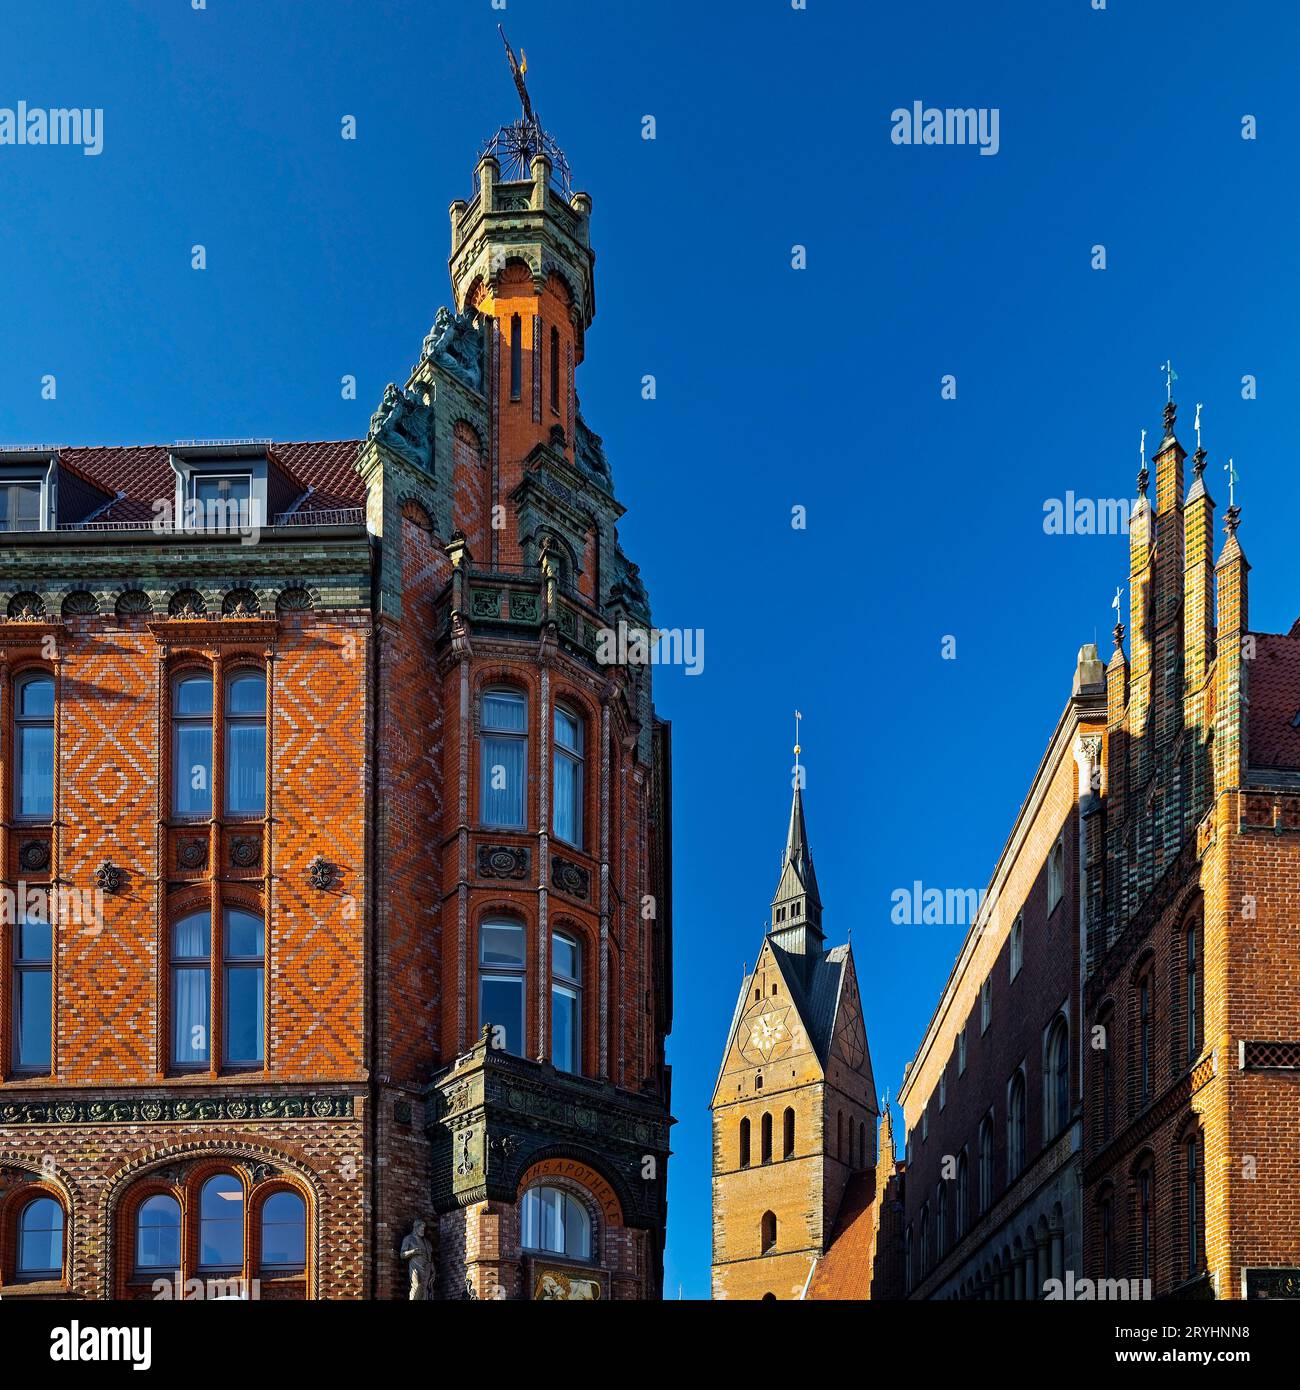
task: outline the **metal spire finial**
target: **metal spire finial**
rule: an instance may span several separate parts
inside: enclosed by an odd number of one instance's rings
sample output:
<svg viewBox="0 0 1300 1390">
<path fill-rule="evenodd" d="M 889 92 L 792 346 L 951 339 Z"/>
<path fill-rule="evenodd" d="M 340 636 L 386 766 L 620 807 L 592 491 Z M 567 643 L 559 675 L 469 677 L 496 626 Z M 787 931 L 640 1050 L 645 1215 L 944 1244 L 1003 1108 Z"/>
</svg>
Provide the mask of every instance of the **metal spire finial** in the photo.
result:
<svg viewBox="0 0 1300 1390">
<path fill-rule="evenodd" d="M 526 54 L 522 64 L 518 61 L 504 33 L 502 25 L 498 23 L 498 30 L 502 38 L 511 71 L 521 102 L 525 121 L 530 125 L 538 124 L 524 79 L 527 68 Z"/>
<path fill-rule="evenodd" d="M 796 737 L 793 750 L 795 757 L 795 763 L 796 771 L 799 767 L 799 758 L 801 753 L 800 732 L 800 724 L 802 717 L 801 712 L 796 709 L 794 713 L 796 724 Z"/>
</svg>

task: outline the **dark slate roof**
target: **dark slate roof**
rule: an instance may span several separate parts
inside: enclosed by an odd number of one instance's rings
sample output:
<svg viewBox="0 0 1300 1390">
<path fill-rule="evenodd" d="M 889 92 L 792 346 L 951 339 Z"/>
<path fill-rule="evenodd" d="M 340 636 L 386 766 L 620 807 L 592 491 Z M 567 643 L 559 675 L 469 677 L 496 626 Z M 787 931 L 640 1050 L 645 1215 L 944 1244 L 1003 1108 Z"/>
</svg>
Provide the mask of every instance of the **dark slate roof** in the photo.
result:
<svg viewBox="0 0 1300 1390">
<path fill-rule="evenodd" d="M 138 522 L 152 520 L 154 501 L 173 496 L 174 476 L 169 461 L 173 445 L 68 447 L 48 451 L 58 454 L 60 463 L 117 500 L 94 517 L 97 522 Z M 300 487 L 303 496 L 294 510 L 304 513 L 365 506 L 365 488 L 353 465 L 362 443 L 356 440 L 266 444 L 268 460 Z"/>
<path fill-rule="evenodd" d="M 808 956 L 791 953 L 773 942 L 772 948 L 809 1037 L 819 1058 L 825 1063 L 828 1056 L 845 966 L 850 949 L 846 943 L 823 954 Z"/>
<path fill-rule="evenodd" d="M 1248 752 L 1250 764 L 1259 768 L 1300 769 L 1300 729 L 1293 723 L 1300 712 L 1300 624 L 1299 620 L 1288 635 L 1256 634 L 1256 653 L 1249 665 L 1248 683 L 1249 703 Z"/>
</svg>

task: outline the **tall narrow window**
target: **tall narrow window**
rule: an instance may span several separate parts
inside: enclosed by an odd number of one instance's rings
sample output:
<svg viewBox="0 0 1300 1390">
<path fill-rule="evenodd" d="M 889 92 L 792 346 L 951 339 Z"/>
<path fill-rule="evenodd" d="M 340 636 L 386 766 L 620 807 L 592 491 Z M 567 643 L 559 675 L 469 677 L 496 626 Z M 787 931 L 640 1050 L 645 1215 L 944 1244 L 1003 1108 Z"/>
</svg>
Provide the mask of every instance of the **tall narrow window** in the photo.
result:
<svg viewBox="0 0 1300 1390">
<path fill-rule="evenodd" d="M 558 413 L 560 409 L 560 347 L 559 334 L 557 328 L 553 326 L 550 331 L 550 406 L 552 411 Z"/>
<path fill-rule="evenodd" d="M 1047 1123 L 1045 1139 L 1053 1137 L 1065 1127 L 1070 1115 L 1069 1076 L 1069 1033 L 1064 1019 L 1058 1017 L 1049 1035 L 1044 1082 L 1046 1090 L 1045 1113 Z"/>
<path fill-rule="evenodd" d="M 791 1108 L 786 1108 L 783 1117 L 783 1158 L 788 1159 L 793 1156 L 795 1148 L 795 1111 Z"/>
<path fill-rule="evenodd" d="M 52 1056 L 51 1038 L 52 1024 L 52 928 L 49 922 L 18 921 L 15 925 L 13 1046 L 15 1071 L 41 1074 L 50 1072 Z"/>
<path fill-rule="evenodd" d="M 482 703 L 481 772 L 481 820 L 484 825 L 500 828 L 524 828 L 525 822 L 528 744 L 527 731 L 527 701 L 522 693 L 511 690 L 498 689 L 485 692 Z"/>
<path fill-rule="evenodd" d="M 575 938 L 557 932 L 553 937 L 552 958 L 552 1063 L 559 1070 L 579 1075 L 582 1071 L 581 1042 L 581 945 Z"/>
<path fill-rule="evenodd" d="M 240 1271 L 244 1264 L 244 1196 L 242 1184 L 230 1174 L 220 1174 L 206 1180 L 200 1192 L 200 1230 L 199 1269 L 207 1271 Z"/>
<path fill-rule="evenodd" d="M 480 960 L 479 1019 L 480 1027 L 490 1024 L 493 1029 L 493 1045 L 518 1056 L 524 1055 L 525 1037 L 524 1020 L 525 970 L 525 934 L 522 924 L 508 920 L 484 921 L 480 928 Z"/>
<path fill-rule="evenodd" d="M 1048 890 L 1048 912 L 1050 913 L 1061 900 L 1064 890 L 1064 840 L 1058 840 L 1049 855 Z"/>
<path fill-rule="evenodd" d="M 1139 1177 L 1139 1203 L 1141 1278 L 1150 1280 L 1153 1260 L 1152 1237 L 1152 1176 L 1149 1168 L 1144 1168 Z"/>
<path fill-rule="evenodd" d="M 761 1161 L 764 1165 L 772 1161 L 772 1118 L 770 1113 L 765 1112 L 761 1119 Z"/>
<path fill-rule="evenodd" d="M 1196 927 L 1194 923 L 1187 928 L 1185 940 L 1186 1031 L 1187 1057 L 1190 1062 L 1197 1055 L 1199 1039 L 1198 1000 L 1197 992 L 1198 980 L 1196 944 Z"/>
<path fill-rule="evenodd" d="M 1016 1177 L 1023 1169 L 1025 1162 L 1026 1138 L 1026 1092 L 1023 1072 L 1017 1071 L 1011 1082 L 1008 1104 L 1007 1166 L 1009 1179 Z"/>
<path fill-rule="evenodd" d="M 305 1268 L 306 1246 L 306 1210 L 303 1198 L 297 1192 L 279 1191 L 267 1198 L 261 1208 L 261 1243 L 260 1266 L 264 1273 L 285 1274 L 300 1272 Z"/>
<path fill-rule="evenodd" d="M 966 1152 L 964 1148 L 958 1159 L 956 1184 L 956 1235 L 959 1239 L 966 1234 L 969 1218 L 969 1166 Z"/>
<path fill-rule="evenodd" d="M 172 710 L 172 814 L 177 817 L 206 817 L 211 815 L 213 684 L 211 675 L 194 673 L 180 676 L 173 683 Z"/>
<path fill-rule="evenodd" d="M 54 680 L 46 673 L 33 673 L 19 678 L 15 687 L 15 779 L 15 816 L 29 820 L 50 820 L 53 814 L 54 723 Z"/>
<path fill-rule="evenodd" d="M 777 1220 L 774 1212 L 768 1211 L 762 1215 L 760 1232 L 761 1242 L 761 1254 L 768 1254 L 775 1246 L 777 1238 Z"/>
<path fill-rule="evenodd" d="M 967 1059 L 967 1029 L 965 1025 L 958 1034 L 957 1045 L 958 1075 L 965 1074 Z"/>
<path fill-rule="evenodd" d="M 991 1021 L 991 976 L 985 978 L 981 986 L 980 993 L 981 1027 L 981 1033 L 987 1031 Z"/>
<path fill-rule="evenodd" d="M 51 1197 L 37 1197 L 21 1210 L 18 1226 L 17 1277 L 20 1281 L 56 1280 L 63 1277 L 64 1216 L 61 1205 Z"/>
<path fill-rule="evenodd" d="M 181 1268 L 181 1213 L 179 1204 L 175 1198 L 167 1194 L 156 1194 L 142 1202 L 136 1213 L 136 1233 L 135 1266 L 138 1272 L 166 1271 L 171 1274 Z"/>
<path fill-rule="evenodd" d="M 172 1064 L 178 1067 L 199 1067 L 207 1065 L 210 1057 L 209 1020 L 211 985 L 211 934 L 209 913 L 204 911 L 185 916 L 173 924 L 171 938 L 171 1008 Z"/>
<path fill-rule="evenodd" d="M 1140 1094 L 1142 1101 L 1146 1102 L 1150 1098 L 1151 1075 L 1151 978 L 1149 970 L 1143 977 L 1139 985 Z"/>
<path fill-rule="evenodd" d="M 981 1214 L 991 1207 L 993 1192 L 993 1137 L 991 1120 L 986 1117 L 981 1123 L 979 1134 L 979 1197 Z"/>
<path fill-rule="evenodd" d="M 1108 1195 L 1101 1204 L 1102 1269 L 1103 1277 L 1111 1278 L 1114 1274 L 1114 1246 L 1113 1201 Z"/>
<path fill-rule="evenodd" d="M 226 686 L 226 811 L 233 816 L 263 816 L 266 808 L 266 681 L 262 671 L 244 671 L 233 674 Z"/>
<path fill-rule="evenodd" d="M 1199 1216 L 1200 1186 L 1197 1158 L 1197 1137 L 1193 1135 L 1187 1139 L 1185 1149 L 1187 1275 L 1192 1278 L 1199 1271 L 1200 1251 L 1200 1220 Z"/>
<path fill-rule="evenodd" d="M 553 831 L 558 838 L 578 848 L 583 844 L 583 722 L 573 714 L 558 705 L 554 713 L 553 810 Z"/>
<path fill-rule="evenodd" d="M 927 1203 L 922 1206 L 920 1217 L 920 1270 L 923 1275 L 928 1272 L 931 1264 L 929 1208 Z"/>
<path fill-rule="evenodd" d="M 265 972 L 263 923 L 259 916 L 237 909 L 226 909 L 223 916 L 224 996 L 225 1019 L 223 1029 L 225 1061 L 233 1065 L 254 1065 L 264 1061 L 264 990 Z"/>
<path fill-rule="evenodd" d="M 948 1204 L 946 1184 L 941 1182 L 938 1187 L 936 1199 L 936 1248 L 937 1258 L 942 1260 L 946 1254 L 947 1244 Z"/>
<path fill-rule="evenodd" d="M 751 1121 L 747 1118 L 742 1118 L 739 1127 L 739 1168 L 746 1168 L 750 1166 L 751 1131 Z"/>
<path fill-rule="evenodd" d="M 521 394 L 522 368 L 522 328 L 520 315 L 514 314 L 510 321 L 511 340 L 510 347 L 510 400 L 519 401 Z"/>
<path fill-rule="evenodd" d="M 1009 962 L 1010 979 L 1014 980 L 1020 972 L 1023 962 L 1023 918 L 1018 916 L 1013 925 L 1010 937 Z"/>
</svg>

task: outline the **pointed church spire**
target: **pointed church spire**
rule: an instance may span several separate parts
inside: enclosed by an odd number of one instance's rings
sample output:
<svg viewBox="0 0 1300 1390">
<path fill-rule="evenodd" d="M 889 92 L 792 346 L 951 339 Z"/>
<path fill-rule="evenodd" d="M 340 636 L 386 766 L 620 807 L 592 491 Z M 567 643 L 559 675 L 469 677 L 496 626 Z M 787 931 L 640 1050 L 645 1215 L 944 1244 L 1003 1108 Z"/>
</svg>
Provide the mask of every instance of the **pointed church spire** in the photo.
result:
<svg viewBox="0 0 1300 1390">
<path fill-rule="evenodd" d="M 799 760 L 801 746 L 796 740 L 792 805 L 780 876 L 772 904 L 771 935 L 776 943 L 791 953 L 819 955 L 822 949 L 823 936 L 821 926 L 822 905 L 808 838 L 802 795 L 805 774 Z M 796 721 L 802 717 L 796 712 Z"/>
</svg>

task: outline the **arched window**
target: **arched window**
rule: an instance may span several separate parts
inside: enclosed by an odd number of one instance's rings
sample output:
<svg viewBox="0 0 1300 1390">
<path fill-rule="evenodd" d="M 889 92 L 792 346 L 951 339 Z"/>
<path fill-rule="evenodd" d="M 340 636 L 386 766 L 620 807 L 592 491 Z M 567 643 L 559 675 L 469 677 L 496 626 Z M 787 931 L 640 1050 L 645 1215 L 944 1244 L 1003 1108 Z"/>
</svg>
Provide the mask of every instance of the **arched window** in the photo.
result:
<svg viewBox="0 0 1300 1390">
<path fill-rule="evenodd" d="M 761 1221 L 761 1254 L 768 1254 L 775 1246 L 777 1238 L 777 1220 L 774 1212 L 768 1211 L 763 1214 Z"/>
<path fill-rule="evenodd" d="M 211 942 L 210 915 L 205 910 L 184 916 L 173 924 L 171 934 L 171 1005 L 172 1065 L 178 1067 L 203 1067 L 209 1063 Z"/>
<path fill-rule="evenodd" d="M 1197 954 L 1196 925 L 1194 921 L 1188 925 L 1185 935 L 1186 1053 L 1189 1062 L 1195 1059 L 1199 1048 L 1198 960 Z"/>
<path fill-rule="evenodd" d="M 1007 1158 L 1008 1180 L 1014 1179 L 1024 1168 L 1026 1153 L 1026 1102 L 1025 1081 L 1023 1071 L 1017 1071 L 1011 1082 L 1008 1099 L 1007 1134 Z"/>
<path fill-rule="evenodd" d="M 557 931 L 552 937 L 552 983 L 551 987 L 552 1061 L 556 1069 L 574 1074 L 582 1074 L 582 1061 L 581 1001 L 582 997 L 582 956 L 580 943 L 575 937 Z"/>
<path fill-rule="evenodd" d="M 936 1244 L 937 1256 L 941 1261 L 946 1253 L 947 1243 L 948 1205 L 946 1184 L 942 1183 L 938 1184 L 936 1199 Z"/>
<path fill-rule="evenodd" d="M 905 1292 L 911 1293 L 913 1285 L 913 1233 L 911 1225 L 906 1228 L 904 1244 L 905 1266 L 904 1270 L 905 1286 Z"/>
<path fill-rule="evenodd" d="M 793 1156 L 795 1147 L 795 1113 L 793 1108 L 785 1108 L 783 1119 L 783 1158 L 788 1159 Z"/>
<path fill-rule="evenodd" d="M 1051 1028 L 1046 1053 L 1046 1064 L 1044 1076 L 1046 1129 L 1044 1138 L 1053 1138 L 1062 1130 L 1068 1121 L 1070 1113 L 1069 1080 L 1069 1039 L 1068 1028 L 1063 1018 L 1058 1018 Z"/>
<path fill-rule="evenodd" d="M 552 411 L 558 413 L 560 409 L 560 343 L 558 329 L 552 325 L 550 332 L 550 405 Z"/>
<path fill-rule="evenodd" d="M 213 683 L 211 674 L 191 671 L 177 676 L 172 683 L 172 815 L 178 818 L 205 818 L 211 815 Z"/>
<path fill-rule="evenodd" d="M 993 1188 L 993 1135 L 991 1118 L 986 1116 L 981 1123 L 979 1131 L 979 1168 L 978 1172 L 980 1213 L 986 1212 L 992 1204 Z"/>
<path fill-rule="evenodd" d="M 227 813 L 233 816 L 263 817 L 266 807 L 266 678 L 261 670 L 243 670 L 233 674 L 226 684 L 225 795 Z"/>
<path fill-rule="evenodd" d="M 1152 1278 L 1154 1258 L 1153 1233 L 1154 1212 L 1153 1201 L 1153 1175 L 1149 1163 L 1138 1173 L 1138 1206 L 1139 1228 L 1140 1276 L 1143 1280 Z"/>
<path fill-rule="evenodd" d="M 1151 1092 L 1152 1070 L 1152 973 L 1149 966 L 1139 980 L 1138 989 L 1139 1060 L 1139 1101 L 1144 1104 L 1149 1100 Z"/>
<path fill-rule="evenodd" d="M 522 332 L 521 315 L 513 314 L 510 320 L 510 400 L 519 401 L 521 394 L 522 368 Z"/>
<path fill-rule="evenodd" d="M 480 949 L 479 1026 L 492 1025 L 492 1045 L 518 1056 L 525 1055 L 525 990 L 526 944 L 524 926 L 514 919 L 483 921 L 479 930 Z"/>
<path fill-rule="evenodd" d="M 14 719 L 14 814 L 20 820 L 49 821 L 53 814 L 54 724 L 54 679 L 46 672 L 33 672 L 19 677 L 15 683 Z"/>
<path fill-rule="evenodd" d="M 162 1270 L 172 1274 L 181 1268 L 181 1210 L 178 1201 L 170 1194 L 155 1194 L 141 1203 L 136 1214 L 135 1269 L 143 1274 Z"/>
<path fill-rule="evenodd" d="M 50 1072 L 52 1060 L 52 997 L 53 932 L 50 922 L 27 921 L 20 908 L 14 928 L 13 1017 L 13 1066 L 16 1073 L 43 1074 Z"/>
<path fill-rule="evenodd" d="M 746 1168 L 750 1165 L 751 1133 L 751 1122 L 747 1117 L 741 1119 L 739 1127 L 739 1168 Z"/>
<path fill-rule="evenodd" d="M 557 704 L 554 713 L 553 795 L 552 827 L 556 837 L 577 848 L 583 845 L 584 746 L 584 725 L 574 713 Z"/>
<path fill-rule="evenodd" d="M 956 1183 L 956 1235 L 958 1239 L 964 1236 L 968 1228 L 969 1218 L 969 1168 L 966 1150 L 962 1149 L 958 1159 Z"/>
<path fill-rule="evenodd" d="M 842 1161 L 845 1159 L 845 1135 L 844 1116 L 842 1110 L 837 1112 L 837 1122 L 836 1157 Z"/>
<path fill-rule="evenodd" d="M 1009 967 L 1010 979 L 1014 980 L 1020 972 L 1023 964 L 1023 917 L 1018 916 L 1014 922 L 1010 936 L 1009 961 Z"/>
<path fill-rule="evenodd" d="M 1102 1262 L 1102 1276 L 1108 1278 L 1113 1277 L 1115 1272 L 1114 1249 L 1114 1205 L 1112 1196 L 1108 1191 L 1100 1201 L 1101 1246 Z"/>
<path fill-rule="evenodd" d="M 920 1270 L 923 1276 L 929 1270 L 931 1262 L 930 1241 L 929 1207 L 927 1202 L 922 1205 L 920 1216 Z"/>
<path fill-rule="evenodd" d="M 1184 1151 L 1186 1194 L 1186 1209 L 1185 1214 L 1186 1226 L 1187 1276 L 1192 1277 L 1199 1273 L 1201 1254 L 1200 1179 L 1197 1150 L 1197 1136 L 1193 1133 L 1185 1140 Z"/>
<path fill-rule="evenodd" d="M 206 1271 L 242 1271 L 244 1263 L 244 1195 L 241 1183 L 231 1174 L 219 1174 L 205 1181 L 200 1193 L 199 1212 L 200 1220 L 199 1269 Z"/>
<path fill-rule="evenodd" d="M 18 1228 L 17 1277 L 19 1281 L 61 1280 L 63 1273 L 64 1216 L 60 1202 L 50 1197 L 37 1197 L 23 1207 L 19 1216 Z"/>
<path fill-rule="evenodd" d="M 274 1193 L 263 1202 L 261 1210 L 261 1246 L 260 1265 L 263 1272 L 286 1274 L 300 1272 L 305 1268 L 306 1254 L 306 1208 L 304 1200 L 298 1193 L 282 1190 Z"/>
<path fill-rule="evenodd" d="M 526 1190 L 522 1206 L 522 1243 L 524 1248 L 585 1260 L 592 1258 L 592 1240 L 591 1217 L 584 1203 L 566 1191 L 549 1186 L 536 1186 Z"/>
<path fill-rule="evenodd" d="M 1099 1064 L 1101 1136 L 1104 1143 L 1113 1137 L 1114 1113 L 1114 1070 L 1112 1061 L 1111 1040 L 1113 1021 L 1113 1014 L 1109 1009 L 1098 1017 L 1098 1024 L 1103 1031 L 1103 1046 L 1100 1052 Z"/>
<path fill-rule="evenodd" d="M 528 719 L 527 700 L 521 692 L 510 689 L 495 689 L 485 692 L 482 702 L 482 732 L 480 742 L 481 774 L 481 824 L 497 828 L 521 828 L 525 827 L 528 747 Z"/>
<path fill-rule="evenodd" d="M 223 994 L 224 1006 L 223 1045 L 225 1062 L 232 1065 L 255 1065 L 264 1061 L 264 987 L 265 971 L 263 922 L 257 915 L 240 909 L 226 908 L 223 914 L 223 951 L 224 961 Z"/>
<path fill-rule="evenodd" d="M 764 1165 L 772 1161 L 772 1116 L 766 1112 L 761 1117 L 761 1161 Z"/>
</svg>

